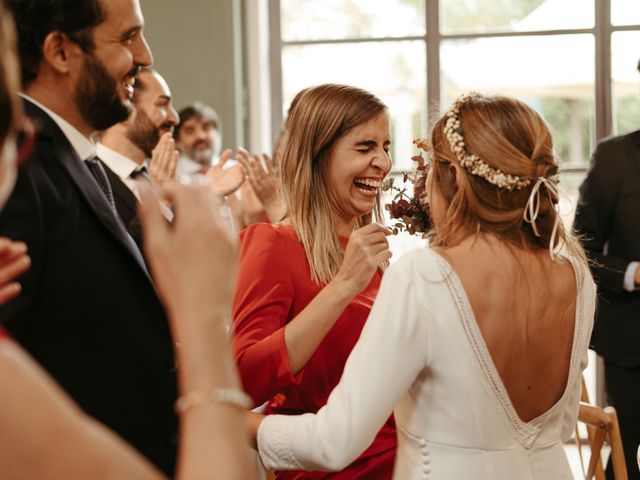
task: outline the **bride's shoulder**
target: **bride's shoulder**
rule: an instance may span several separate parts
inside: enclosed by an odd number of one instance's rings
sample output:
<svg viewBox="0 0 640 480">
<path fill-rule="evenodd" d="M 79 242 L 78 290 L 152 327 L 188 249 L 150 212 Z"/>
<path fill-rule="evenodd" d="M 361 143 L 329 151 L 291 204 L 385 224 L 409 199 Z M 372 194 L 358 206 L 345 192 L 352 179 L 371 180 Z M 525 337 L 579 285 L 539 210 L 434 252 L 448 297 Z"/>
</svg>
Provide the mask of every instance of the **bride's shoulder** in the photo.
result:
<svg viewBox="0 0 640 480">
<path fill-rule="evenodd" d="M 428 246 L 416 248 L 405 253 L 395 261 L 391 265 L 387 270 L 387 274 L 392 272 L 393 277 L 397 275 L 406 278 L 421 278 L 432 281 L 441 279 L 443 270 L 446 270 L 446 262 L 437 251 Z"/>
</svg>

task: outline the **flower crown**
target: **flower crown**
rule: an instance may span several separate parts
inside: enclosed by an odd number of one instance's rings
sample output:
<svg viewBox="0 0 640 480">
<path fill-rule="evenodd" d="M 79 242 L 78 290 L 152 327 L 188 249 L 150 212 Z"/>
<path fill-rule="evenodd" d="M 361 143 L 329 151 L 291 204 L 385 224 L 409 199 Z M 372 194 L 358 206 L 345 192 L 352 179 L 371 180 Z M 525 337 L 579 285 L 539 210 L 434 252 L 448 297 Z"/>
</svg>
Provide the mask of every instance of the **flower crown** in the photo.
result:
<svg viewBox="0 0 640 480">
<path fill-rule="evenodd" d="M 456 99 L 446 114 L 447 119 L 443 130 L 446 137 L 453 152 L 460 163 L 468 172 L 484 179 L 497 187 L 509 190 L 519 190 L 530 185 L 532 181 L 529 178 L 505 173 L 498 169 L 487 164 L 475 154 L 468 154 L 465 148 L 465 143 L 463 135 L 463 130 L 460 123 L 460 107 L 467 101 L 471 99 L 481 97 L 476 91 L 463 94 Z"/>
</svg>

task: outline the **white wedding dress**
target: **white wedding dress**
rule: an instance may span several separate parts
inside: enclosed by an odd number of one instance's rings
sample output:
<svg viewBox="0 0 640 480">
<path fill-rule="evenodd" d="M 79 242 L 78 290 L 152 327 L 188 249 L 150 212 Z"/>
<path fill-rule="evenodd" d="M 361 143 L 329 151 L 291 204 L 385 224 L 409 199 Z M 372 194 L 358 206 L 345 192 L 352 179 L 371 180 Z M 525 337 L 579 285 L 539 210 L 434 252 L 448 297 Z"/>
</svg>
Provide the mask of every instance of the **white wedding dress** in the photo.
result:
<svg viewBox="0 0 640 480">
<path fill-rule="evenodd" d="M 273 469 L 339 470 L 354 460 L 371 442 L 391 411 L 395 411 L 399 442 L 393 479 L 459 480 L 464 479 L 484 480 L 572 479 L 562 442 L 570 438 L 575 425 L 581 389 L 581 374 L 586 365 L 595 304 L 595 286 L 587 269 L 572 261 L 578 288 L 574 334 L 567 387 L 560 400 L 546 413 L 527 423 L 519 418 L 488 352 L 462 284 L 450 265 L 433 250 L 427 248 L 410 252 L 386 270 L 376 301 L 359 340 L 348 359 L 340 382 L 330 395 L 327 405 L 314 414 L 295 416 L 271 415 L 264 419 L 258 433 L 259 452 L 266 467 Z"/>
</svg>

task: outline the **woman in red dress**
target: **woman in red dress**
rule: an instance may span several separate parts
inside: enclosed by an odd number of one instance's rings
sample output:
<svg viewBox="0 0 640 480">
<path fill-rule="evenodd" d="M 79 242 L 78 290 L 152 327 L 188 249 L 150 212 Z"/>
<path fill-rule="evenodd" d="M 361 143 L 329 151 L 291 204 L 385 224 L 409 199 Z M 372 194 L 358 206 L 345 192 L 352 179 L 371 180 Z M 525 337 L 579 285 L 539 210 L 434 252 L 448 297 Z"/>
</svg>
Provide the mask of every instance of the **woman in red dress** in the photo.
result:
<svg viewBox="0 0 640 480">
<path fill-rule="evenodd" d="M 386 238 L 390 231 L 371 221 L 380 219 L 380 187 L 391 166 L 389 155 L 389 120 L 386 106 L 371 93 L 352 87 L 339 85 L 322 85 L 301 92 L 292 103 L 279 150 L 283 200 L 287 209 L 286 219 L 279 225 L 255 224 L 241 232 L 241 261 L 233 305 L 234 351 L 244 387 L 258 406 L 267 402 L 266 413 L 300 414 L 320 410 L 341 377 L 345 362 L 357 340 L 371 308 L 381 280 L 381 268 L 391 256 Z M 357 479 L 380 480 L 391 478 L 396 447 L 395 424 L 391 416 L 369 448 L 350 466 L 338 473 L 289 471 L 276 473 L 278 479 Z"/>
</svg>

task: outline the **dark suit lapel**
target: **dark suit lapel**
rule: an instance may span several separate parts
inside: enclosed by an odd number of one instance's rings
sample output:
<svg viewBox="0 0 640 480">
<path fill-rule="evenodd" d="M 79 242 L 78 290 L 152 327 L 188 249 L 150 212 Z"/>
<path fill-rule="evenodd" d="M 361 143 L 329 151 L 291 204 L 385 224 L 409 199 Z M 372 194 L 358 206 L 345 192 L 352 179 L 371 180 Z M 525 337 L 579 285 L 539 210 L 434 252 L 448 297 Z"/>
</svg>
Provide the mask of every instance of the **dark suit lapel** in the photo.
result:
<svg viewBox="0 0 640 480">
<path fill-rule="evenodd" d="M 60 162 L 74 182 L 83 197 L 105 227 L 116 239 L 134 258 L 146 274 L 150 278 L 141 253 L 131 238 L 118 217 L 113 211 L 104 195 L 99 188 L 95 180 L 75 151 L 63 133 L 49 116 L 37 106 L 26 100 L 24 103 L 26 112 L 31 118 L 35 119 L 38 127 L 38 135 L 52 139 L 55 153 L 54 157 Z"/>
<path fill-rule="evenodd" d="M 102 163 L 106 174 L 111 185 L 118 213 L 126 226 L 137 213 L 137 198 L 118 176 L 103 161 Z"/>
<path fill-rule="evenodd" d="M 104 169 L 112 188 L 115 202 L 118 213 L 125 227 L 141 251 L 143 246 L 141 225 L 138 216 L 137 211 L 138 199 L 129 188 L 116 173 L 112 170 L 103 162 Z"/>
</svg>

